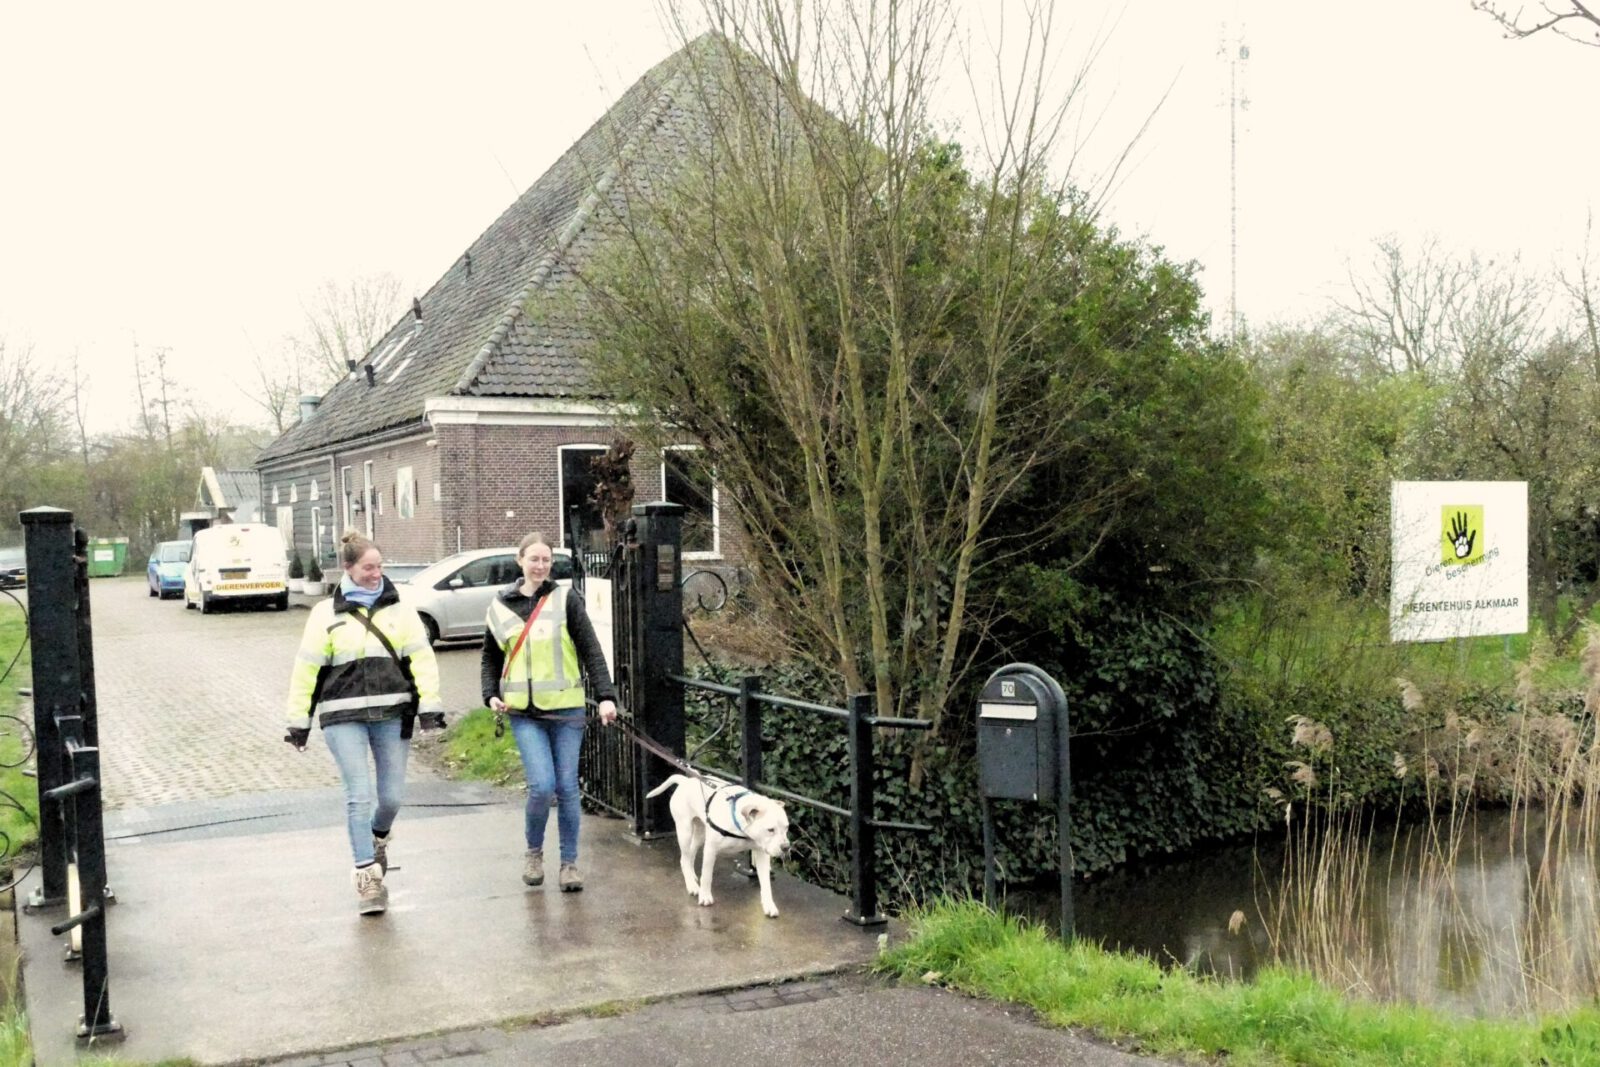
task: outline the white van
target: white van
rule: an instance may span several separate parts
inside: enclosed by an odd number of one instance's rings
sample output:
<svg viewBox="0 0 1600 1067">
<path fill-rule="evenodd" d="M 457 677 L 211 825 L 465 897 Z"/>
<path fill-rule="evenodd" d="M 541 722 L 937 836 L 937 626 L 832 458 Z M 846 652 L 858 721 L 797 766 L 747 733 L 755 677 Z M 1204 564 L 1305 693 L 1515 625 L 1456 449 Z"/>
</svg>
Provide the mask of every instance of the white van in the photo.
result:
<svg viewBox="0 0 1600 1067">
<path fill-rule="evenodd" d="M 279 610 L 287 610 L 288 602 L 286 551 L 280 534 L 276 527 L 260 524 L 225 524 L 197 531 L 184 579 L 185 608 L 199 608 L 203 614 L 214 610 L 219 600 L 251 600 L 268 602 Z"/>
</svg>

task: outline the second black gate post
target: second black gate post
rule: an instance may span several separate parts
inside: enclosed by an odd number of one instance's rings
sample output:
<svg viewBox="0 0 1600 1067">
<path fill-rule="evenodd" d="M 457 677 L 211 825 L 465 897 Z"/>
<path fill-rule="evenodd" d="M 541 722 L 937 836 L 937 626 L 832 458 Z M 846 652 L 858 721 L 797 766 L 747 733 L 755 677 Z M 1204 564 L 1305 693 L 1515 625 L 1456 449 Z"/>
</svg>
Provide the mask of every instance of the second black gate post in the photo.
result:
<svg viewBox="0 0 1600 1067">
<path fill-rule="evenodd" d="M 630 626 L 637 650 L 633 716 L 644 733 L 681 758 L 686 751 L 683 688 L 672 677 L 684 673 L 683 640 L 681 535 L 683 506 L 670 503 L 656 502 L 633 506 L 638 542 L 637 566 L 631 568 Z M 635 832 L 645 839 L 674 833 L 667 794 L 647 801 L 644 797 L 674 771 L 658 757 L 636 747 L 638 766 L 634 810 Z"/>
</svg>

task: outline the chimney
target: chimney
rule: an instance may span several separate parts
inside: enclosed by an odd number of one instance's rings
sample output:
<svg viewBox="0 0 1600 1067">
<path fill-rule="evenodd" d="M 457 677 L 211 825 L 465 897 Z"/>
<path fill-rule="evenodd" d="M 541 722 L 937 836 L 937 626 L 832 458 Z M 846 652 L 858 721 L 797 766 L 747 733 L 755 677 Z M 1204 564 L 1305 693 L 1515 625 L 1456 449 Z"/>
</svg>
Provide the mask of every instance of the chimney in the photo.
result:
<svg viewBox="0 0 1600 1067">
<path fill-rule="evenodd" d="M 362 367 L 365 373 L 367 384 L 369 388 L 375 386 L 375 371 L 372 363 L 367 363 Z"/>
<path fill-rule="evenodd" d="M 304 423 L 310 420 L 319 406 L 321 397 L 313 395 L 301 395 L 298 400 L 300 422 Z"/>
<path fill-rule="evenodd" d="M 420 321 L 423 316 L 422 308 L 420 298 L 414 297 L 412 307 L 413 313 L 416 320 Z"/>
</svg>

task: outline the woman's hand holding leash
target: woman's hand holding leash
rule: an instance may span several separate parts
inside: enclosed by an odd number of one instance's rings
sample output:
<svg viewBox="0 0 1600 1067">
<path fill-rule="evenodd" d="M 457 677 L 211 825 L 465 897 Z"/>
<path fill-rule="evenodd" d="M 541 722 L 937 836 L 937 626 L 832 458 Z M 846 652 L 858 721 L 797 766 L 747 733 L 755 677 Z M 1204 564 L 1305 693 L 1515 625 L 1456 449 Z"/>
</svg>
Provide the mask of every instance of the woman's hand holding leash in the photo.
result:
<svg viewBox="0 0 1600 1067">
<path fill-rule="evenodd" d="M 601 723 L 608 726 L 613 724 L 618 717 L 618 711 L 615 704 L 612 700 L 607 699 L 599 702 L 597 706 L 597 711 Z"/>
</svg>

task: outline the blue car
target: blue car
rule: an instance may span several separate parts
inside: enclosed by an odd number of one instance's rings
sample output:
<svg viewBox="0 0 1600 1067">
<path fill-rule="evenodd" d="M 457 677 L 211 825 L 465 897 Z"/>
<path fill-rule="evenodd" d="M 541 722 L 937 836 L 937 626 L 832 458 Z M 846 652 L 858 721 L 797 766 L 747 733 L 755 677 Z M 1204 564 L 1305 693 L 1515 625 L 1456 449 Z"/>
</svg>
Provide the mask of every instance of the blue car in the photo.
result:
<svg viewBox="0 0 1600 1067">
<path fill-rule="evenodd" d="M 192 541 L 170 541 L 157 544 L 152 552 L 147 565 L 147 582 L 150 596 L 164 598 L 170 595 L 181 596 L 184 588 L 184 573 L 189 560 L 192 546 Z"/>
</svg>

